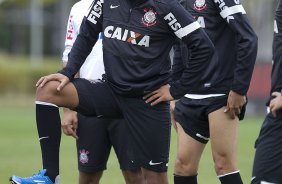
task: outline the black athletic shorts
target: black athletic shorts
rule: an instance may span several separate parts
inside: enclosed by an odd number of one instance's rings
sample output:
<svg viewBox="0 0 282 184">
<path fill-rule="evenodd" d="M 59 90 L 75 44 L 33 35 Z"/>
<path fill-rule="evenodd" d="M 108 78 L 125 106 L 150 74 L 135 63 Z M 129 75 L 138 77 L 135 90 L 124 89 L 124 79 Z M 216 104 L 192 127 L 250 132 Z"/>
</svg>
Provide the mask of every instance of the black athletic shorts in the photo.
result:
<svg viewBox="0 0 282 184">
<path fill-rule="evenodd" d="M 150 104 L 146 104 L 142 97 L 138 98 L 129 98 L 116 94 L 111 88 L 107 82 L 100 80 L 93 82 L 83 79 L 75 79 L 73 82 L 77 90 L 79 98 L 79 105 L 75 110 L 80 113 L 87 116 L 96 116 L 100 118 L 113 118 L 124 117 L 127 127 L 129 131 L 123 135 L 132 137 L 132 148 L 135 165 L 157 172 L 163 172 L 167 171 L 169 153 L 170 137 L 170 130 L 171 126 L 169 108 L 169 102 L 163 102 L 155 106 L 150 106 Z M 128 150 L 122 150 L 125 152 Z"/>
<path fill-rule="evenodd" d="M 263 181 L 271 183 L 280 184 L 282 183 L 282 110 L 278 110 L 276 119 L 273 117 L 271 113 L 267 114 L 263 123 L 258 137 L 255 143 L 256 150 L 254 159 L 252 176 L 253 176 L 252 184 L 259 184 Z"/>
<path fill-rule="evenodd" d="M 183 128 L 186 133 L 193 138 L 198 141 L 204 144 L 208 142 L 210 136 L 209 131 L 209 124 L 208 117 L 209 113 L 213 112 L 221 108 L 227 104 L 227 100 L 228 96 L 226 94 L 225 96 L 213 97 L 201 99 L 192 99 L 184 97 L 181 98 L 176 104 L 174 112 L 176 120 Z M 241 110 L 241 115 L 240 113 L 239 118 L 241 121 L 244 117 L 246 105 L 244 105 L 244 106 Z"/>
<path fill-rule="evenodd" d="M 77 141 L 78 168 L 80 172 L 94 172 L 101 171 L 105 170 L 110 152 L 112 147 L 113 147 L 118 159 L 120 165 L 120 169 L 124 170 L 136 170 L 140 167 L 135 166 L 134 161 L 133 155 L 131 150 L 132 146 L 130 141 L 132 140 L 128 134 L 126 123 L 123 119 L 119 118 L 115 119 L 98 118 L 96 117 L 84 116 L 78 113 L 78 125 L 77 134 L 79 138 Z"/>
</svg>

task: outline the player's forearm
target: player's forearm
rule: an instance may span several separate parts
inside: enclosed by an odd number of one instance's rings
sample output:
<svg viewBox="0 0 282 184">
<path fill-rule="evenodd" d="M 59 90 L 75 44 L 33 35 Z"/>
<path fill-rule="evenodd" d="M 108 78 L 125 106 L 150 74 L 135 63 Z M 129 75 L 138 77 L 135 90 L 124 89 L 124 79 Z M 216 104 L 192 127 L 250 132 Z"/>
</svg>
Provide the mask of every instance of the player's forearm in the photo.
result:
<svg viewBox="0 0 282 184">
<path fill-rule="evenodd" d="M 74 78 L 79 78 L 80 76 L 80 72 L 79 71 L 75 74 Z M 63 68 L 65 68 L 67 64 L 68 61 L 64 60 L 63 61 Z"/>
<path fill-rule="evenodd" d="M 174 48 L 174 54 L 172 66 L 172 71 L 171 80 L 174 81 L 178 80 L 180 79 L 183 72 L 185 68 L 184 61 L 185 59 L 189 59 L 188 58 L 184 58 L 183 55 L 186 54 L 187 50 L 186 52 L 187 49 L 184 51 L 181 50 L 181 41 L 179 41 L 174 45 L 173 50 Z M 186 53 L 183 53 L 184 52 Z"/>
</svg>

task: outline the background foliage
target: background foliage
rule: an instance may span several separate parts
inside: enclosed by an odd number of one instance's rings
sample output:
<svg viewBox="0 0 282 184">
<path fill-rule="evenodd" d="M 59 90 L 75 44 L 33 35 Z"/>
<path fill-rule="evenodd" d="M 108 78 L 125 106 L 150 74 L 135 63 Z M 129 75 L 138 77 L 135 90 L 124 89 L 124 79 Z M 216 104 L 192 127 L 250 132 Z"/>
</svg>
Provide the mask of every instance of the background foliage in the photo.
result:
<svg viewBox="0 0 282 184">
<path fill-rule="evenodd" d="M 41 76 L 52 73 L 57 72 L 61 68 L 61 64 L 59 58 L 52 58 L 48 57 L 44 58 L 44 62 L 42 64 L 34 66 L 30 63 L 28 57 L 10 56 L 8 55 L 0 54 L 0 96 L 8 93 L 21 94 L 28 94 L 33 95 L 35 92 L 35 86 L 36 82 Z"/>
</svg>

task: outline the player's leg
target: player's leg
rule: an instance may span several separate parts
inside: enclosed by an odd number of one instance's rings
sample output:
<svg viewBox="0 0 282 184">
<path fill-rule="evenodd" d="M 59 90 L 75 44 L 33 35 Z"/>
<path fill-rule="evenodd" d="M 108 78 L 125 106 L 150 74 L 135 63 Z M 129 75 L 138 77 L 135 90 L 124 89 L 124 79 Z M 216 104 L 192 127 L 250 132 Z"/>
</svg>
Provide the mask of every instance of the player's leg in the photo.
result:
<svg viewBox="0 0 282 184">
<path fill-rule="evenodd" d="M 216 173 L 222 184 L 238 184 L 242 183 L 242 182 L 236 162 L 237 162 L 237 143 L 238 137 L 239 121 L 237 117 L 235 119 L 231 119 L 227 113 L 224 113 L 224 107 L 210 113 L 209 116 L 210 135 L 212 152 L 215 165 L 215 169 Z"/>
<path fill-rule="evenodd" d="M 122 170 L 122 173 L 125 180 L 126 184 L 145 184 L 146 182 L 141 170 L 141 168 L 133 170 Z"/>
<path fill-rule="evenodd" d="M 79 184 L 99 184 L 100 182 L 100 180 L 103 174 L 103 171 L 98 171 L 96 172 L 89 172 L 91 173 L 83 172 L 79 172 Z"/>
<path fill-rule="evenodd" d="M 282 175 L 281 177 L 282 169 L 282 133 L 281 135 L 282 129 L 282 110 L 277 111 L 277 117 L 275 118 L 269 113 L 266 117 L 262 125 L 259 136 L 256 141 L 255 146 L 256 150 L 254 159 L 252 175 L 252 184 L 260 184 L 261 182 L 274 183 L 282 183 Z"/>
<path fill-rule="evenodd" d="M 48 171 L 44 174 L 49 177 L 52 182 L 55 182 L 55 178 L 59 175 L 59 151 L 61 135 L 61 123 L 59 113 L 59 106 L 64 106 L 72 108 L 76 107 L 78 104 L 78 95 L 76 89 L 72 83 L 69 83 L 61 92 L 57 92 L 56 87 L 60 84 L 55 81 L 51 81 L 46 84 L 43 88 L 37 88 L 36 99 L 36 117 L 37 127 L 41 149 L 42 156 L 43 168 Z"/>
<path fill-rule="evenodd" d="M 49 82 L 45 87 L 38 89 L 36 100 L 36 119 L 42 153 L 43 167 L 44 170 L 36 175 L 26 178 L 19 177 L 15 176 L 11 177 L 11 180 L 15 179 L 14 183 L 22 183 L 22 181 L 28 184 L 28 182 L 33 180 L 36 176 L 37 179 L 41 177 L 43 181 L 44 178 L 49 179 L 48 184 L 58 183 L 59 165 L 59 152 L 61 132 L 61 125 L 58 106 L 64 106 L 70 108 L 87 115 L 96 116 L 98 112 L 100 116 L 108 116 L 110 115 L 115 116 L 119 113 L 115 99 L 110 91 L 110 89 L 106 83 L 102 81 L 98 81 L 95 83 L 82 79 L 75 79 L 72 83 L 68 84 L 60 93 L 56 91 L 57 82 Z M 108 100 L 111 103 L 103 103 Z"/>
<path fill-rule="evenodd" d="M 33 180 L 45 181 L 49 184 L 50 183 L 59 183 L 59 151 L 61 135 L 61 123 L 59 113 L 59 106 L 63 106 L 73 108 L 78 105 L 78 95 L 75 86 L 71 83 L 67 84 L 63 90 L 59 92 L 56 89 L 60 82 L 52 81 L 47 83 L 44 87 L 38 87 L 36 94 L 36 119 L 37 127 L 41 149 L 42 157 L 43 168 L 44 170 L 36 175 L 29 178 L 23 178 L 15 176 L 11 177 L 11 182 L 18 183 L 32 183 Z"/>
<path fill-rule="evenodd" d="M 141 168 L 134 163 L 134 155 L 132 151 L 132 140 L 130 136 L 127 124 L 123 118 L 121 119 L 114 119 L 110 120 L 108 127 L 108 136 L 117 156 L 125 181 L 126 184 L 145 184 L 144 178 L 142 174 Z"/>
<path fill-rule="evenodd" d="M 200 159 L 205 146 L 209 139 L 209 129 L 208 122 L 207 118 L 205 114 L 205 109 L 203 105 L 201 105 L 200 100 L 196 100 L 185 98 L 184 97 L 177 102 L 175 108 L 174 113 L 176 120 L 180 123 L 177 123 L 177 153 L 174 170 L 174 184 L 196 184 L 197 180 L 198 168 Z"/>
<path fill-rule="evenodd" d="M 102 176 L 103 172 L 106 168 L 107 161 L 110 153 L 111 147 L 111 142 L 108 137 L 108 133 L 109 119 L 102 119 L 95 117 L 90 117 L 84 116 L 78 113 L 78 125 L 77 134 L 79 138 L 77 141 L 77 154 L 78 158 L 79 180 L 79 184 L 99 184 L 100 180 Z"/>
<path fill-rule="evenodd" d="M 154 171 L 150 169 L 143 168 L 141 169 L 144 176 L 144 181 L 145 179 L 146 184 L 159 184 L 157 183 L 164 184 L 168 184 L 167 173 L 168 172 L 162 172 Z"/>
<path fill-rule="evenodd" d="M 177 184 L 187 183 L 196 184 L 197 182 L 197 178 L 199 162 L 203 151 L 206 145 L 196 140 L 187 134 L 179 123 L 177 123 L 177 153 L 174 168 L 174 183 Z"/>
<path fill-rule="evenodd" d="M 282 169 L 282 146 L 281 148 L 282 140 L 282 111 L 278 110 L 276 119 L 270 113 L 266 116 L 261 128 L 260 133 L 256 141 L 255 146 L 256 150 L 254 160 L 252 174 L 252 179 L 251 184 L 271 183 L 282 183 L 282 175 L 281 177 Z M 282 1 L 280 0 L 277 6 L 277 9 L 275 13 L 275 20 L 273 40 L 272 49 L 273 58 L 272 79 L 272 89 L 278 90 L 279 83 L 281 72 L 281 58 L 282 60 L 281 53 L 282 49 L 281 45 L 282 41 Z"/>
<path fill-rule="evenodd" d="M 153 107 L 148 104 L 141 98 L 127 98 L 123 97 L 120 100 L 123 113 L 129 128 L 129 132 L 132 138 L 133 142 L 132 148 L 133 146 L 134 159 L 136 163 L 142 167 L 142 171 L 146 181 L 149 184 L 168 184 L 167 173 L 167 169 L 169 152 L 170 136 L 171 123 L 170 122 L 169 103 L 167 102 L 161 103 Z"/>
</svg>

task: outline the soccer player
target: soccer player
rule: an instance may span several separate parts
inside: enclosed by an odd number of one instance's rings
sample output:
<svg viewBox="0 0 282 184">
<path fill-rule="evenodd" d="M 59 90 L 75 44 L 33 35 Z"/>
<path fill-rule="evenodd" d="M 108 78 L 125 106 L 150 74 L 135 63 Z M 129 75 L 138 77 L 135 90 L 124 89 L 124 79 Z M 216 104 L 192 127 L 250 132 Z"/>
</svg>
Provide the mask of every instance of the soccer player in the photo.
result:
<svg viewBox="0 0 282 184">
<path fill-rule="evenodd" d="M 56 163 L 60 140 L 59 135 L 60 117 L 58 107 L 67 107 L 87 116 L 96 116 L 101 118 L 110 117 L 124 117 L 129 131 L 123 135 L 131 139 L 135 163 L 142 168 L 142 172 L 148 184 L 168 184 L 167 173 L 170 137 L 170 118 L 169 101 L 180 97 L 202 83 L 199 79 L 204 75 L 204 71 L 210 62 L 214 51 L 214 46 L 204 31 L 188 12 L 175 0 L 133 0 L 129 1 L 101 0 L 94 0 L 90 12 L 84 19 L 77 38 L 68 57 L 68 62 L 65 68 L 58 73 L 45 76 L 39 79 L 37 83 L 36 104 L 36 113 L 39 130 L 39 137 L 49 137 L 40 141 L 44 160 L 53 159 Z M 74 79 L 74 76 L 78 71 L 97 40 L 100 32 L 104 33 L 103 44 L 103 56 L 106 75 L 102 81 L 93 82 L 82 79 Z M 174 42 L 179 37 L 187 46 L 191 55 L 188 66 L 180 79 L 169 84 L 171 65 L 169 53 Z M 153 91 L 159 92 L 150 96 L 157 100 L 150 103 L 142 98 Z M 50 179 L 54 181 L 55 172 Z M 47 163 L 44 167 L 49 171 Z"/>
<path fill-rule="evenodd" d="M 190 91 L 176 103 L 174 108 L 172 102 L 173 115 L 175 116 L 178 139 L 178 145 L 174 171 L 174 184 L 196 184 L 200 158 L 207 142 L 211 139 L 211 148 L 217 176 L 222 184 L 238 184 L 242 183 L 239 171 L 236 164 L 236 153 L 239 119 L 243 119 L 245 111 L 246 99 L 246 94 L 248 90 L 257 54 L 257 37 L 249 23 L 244 9 L 239 0 L 180 0 L 183 5 L 202 26 L 213 43 L 216 50 L 212 60 L 204 73 L 199 80 L 206 83 Z M 173 64 L 174 79 L 184 74 L 183 69 L 184 61 L 193 59 L 186 46 L 181 43 L 176 46 Z"/>
<path fill-rule="evenodd" d="M 282 1 L 280 0 L 277 7 L 275 14 L 274 29 L 274 35 L 272 48 L 273 50 L 273 65 L 271 77 L 271 89 L 270 93 L 271 95 L 267 105 L 269 108 L 269 112 L 266 116 L 263 123 L 258 137 L 255 143 L 256 150 L 254 159 L 251 184 L 275 184 L 282 183 L 282 175 L 281 177 L 282 169 L 282 127 L 282 99 L 281 95 L 282 85 L 282 43 Z"/>
<path fill-rule="evenodd" d="M 125 180 L 127 184 L 133 184 L 142 183 L 142 174 L 140 168 L 134 167 L 132 161 L 132 156 L 122 151 L 125 150 L 130 150 L 130 139 L 123 135 L 126 131 L 126 125 L 123 119 L 101 119 L 96 117 L 86 116 L 79 114 L 77 115 L 78 123 L 77 135 L 79 138 L 77 141 L 77 147 L 79 170 L 79 184 L 98 184 L 105 168 L 110 152 L 112 144 L 119 161 Z M 89 9 L 93 0 L 81 0 L 72 7 L 68 22 L 68 27 L 66 36 L 65 49 L 63 56 L 64 67 L 68 60 L 68 55 L 78 34 L 81 23 L 87 9 Z M 89 56 L 87 57 L 85 62 L 80 69 L 79 77 L 88 79 L 89 80 L 94 80 L 101 79 L 104 72 L 102 45 L 102 35 L 100 34 L 98 40 Z M 75 111 L 65 109 L 64 119 L 62 120 L 63 129 L 67 135 L 69 132 L 69 124 L 74 121 L 76 121 Z"/>
<path fill-rule="evenodd" d="M 142 183 L 142 174 L 140 168 L 134 167 L 132 163 L 132 157 L 128 154 L 121 151 L 124 150 L 129 150 L 130 146 L 130 140 L 123 136 L 126 131 L 126 125 L 123 119 L 100 119 L 96 117 L 84 116 L 79 113 L 76 117 L 76 112 L 68 109 L 64 109 L 64 117 L 62 121 L 62 126 L 65 133 L 80 139 L 77 139 L 78 167 L 80 171 L 79 174 L 79 184 L 98 184 L 102 175 L 103 171 L 106 167 L 107 160 L 110 153 L 111 147 L 113 145 L 119 161 L 125 180 L 127 184 L 133 184 Z M 90 7 L 93 0 L 82 0 L 74 4 L 71 10 L 68 22 L 65 46 L 65 50 L 63 54 L 63 63 L 65 67 L 68 60 L 68 55 L 77 37 L 82 20 L 87 11 Z M 101 79 L 104 72 L 102 45 L 102 36 L 100 33 L 99 38 L 92 51 L 81 68 L 79 73 L 79 77 L 91 80 Z M 14 176 L 10 179 L 15 183 L 29 183 L 31 178 L 23 178 Z M 69 124 L 72 122 L 77 122 L 77 118 L 79 122 L 77 132 L 77 136 L 75 131 L 69 134 Z"/>
</svg>

